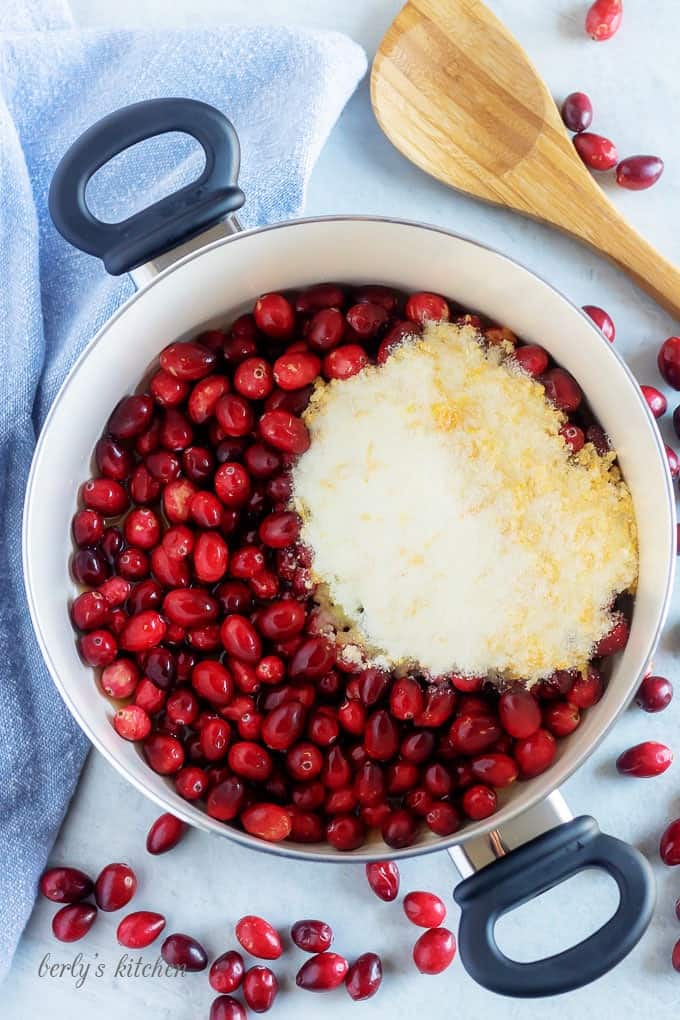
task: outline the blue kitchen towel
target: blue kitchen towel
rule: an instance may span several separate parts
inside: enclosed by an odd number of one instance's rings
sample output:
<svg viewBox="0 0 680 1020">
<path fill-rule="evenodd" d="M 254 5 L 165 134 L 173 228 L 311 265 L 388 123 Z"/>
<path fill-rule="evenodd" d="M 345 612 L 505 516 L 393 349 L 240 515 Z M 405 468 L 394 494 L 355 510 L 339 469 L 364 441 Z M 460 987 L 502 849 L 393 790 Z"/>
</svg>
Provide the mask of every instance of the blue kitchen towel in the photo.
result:
<svg viewBox="0 0 680 1020">
<path fill-rule="evenodd" d="M 297 28 L 196 27 L 190 30 L 78 31 L 60 0 L 5 0 L 0 6 L 0 483 L 2 487 L 0 515 L 0 980 L 4 975 L 33 904 L 36 885 L 74 789 L 88 746 L 62 703 L 46 671 L 31 628 L 22 580 L 20 533 L 23 497 L 35 439 L 60 383 L 84 346 L 133 289 L 128 278 L 108 278 L 100 262 L 69 247 L 56 233 L 47 215 L 46 200 L 50 178 L 62 153 L 83 130 L 105 114 L 133 101 L 176 94 L 204 100 L 223 110 L 235 124 L 242 144 L 241 184 L 248 199 L 241 218 L 248 226 L 288 218 L 301 212 L 310 171 L 332 127 L 367 66 L 363 50 L 343 35 Z M 142 146 L 99 174 L 93 200 L 96 212 L 117 220 L 188 182 L 201 171 L 202 155 L 193 142 L 168 136 Z"/>
</svg>

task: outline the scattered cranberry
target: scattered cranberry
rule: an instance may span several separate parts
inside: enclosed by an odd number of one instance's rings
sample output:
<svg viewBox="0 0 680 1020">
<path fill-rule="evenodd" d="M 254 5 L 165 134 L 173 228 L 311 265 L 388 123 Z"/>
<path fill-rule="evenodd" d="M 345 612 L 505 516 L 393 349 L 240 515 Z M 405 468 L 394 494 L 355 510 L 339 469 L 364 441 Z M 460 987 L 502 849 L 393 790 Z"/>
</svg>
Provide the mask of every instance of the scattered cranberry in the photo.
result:
<svg viewBox="0 0 680 1020">
<path fill-rule="evenodd" d="M 659 852 L 664 863 L 669 866 L 675 866 L 680 865 L 680 818 L 669 824 L 662 835 L 660 842 Z"/>
<path fill-rule="evenodd" d="M 130 902 L 135 893 L 137 886 L 137 880 L 135 874 L 127 864 L 119 863 L 114 863 L 106 866 L 100 873 L 95 882 L 95 898 L 99 908 L 107 912 L 119 910 Z"/>
<path fill-rule="evenodd" d="M 349 995 L 355 1001 L 362 1001 L 373 997 L 378 990 L 382 981 L 382 965 L 380 957 L 376 954 L 368 952 L 363 954 L 350 966 L 346 976 L 345 983 Z"/>
<path fill-rule="evenodd" d="M 245 971 L 243 959 L 239 953 L 233 950 L 224 953 L 216 959 L 210 967 L 209 976 L 209 983 L 214 990 L 220 993 L 229 993 L 238 989 L 242 983 Z"/>
<path fill-rule="evenodd" d="M 590 305 L 585 305 L 583 310 L 592 320 L 600 330 L 607 340 L 614 342 L 616 333 L 614 322 L 607 312 L 598 306 Z"/>
<path fill-rule="evenodd" d="M 207 967 L 207 955 L 202 945 L 196 940 L 189 936 L 178 932 L 167 937 L 161 947 L 161 956 L 168 965 L 192 972 L 201 971 Z"/>
<path fill-rule="evenodd" d="M 665 772 L 673 762 L 673 754 L 667 746 L 653 741 L 647 741 L 634 746 L 622 753 L 617 760 L 616 765 L 618 772 L 623 775 L 629 775 L 640 778 L 649 778 L 657 776 Z"/>
<path fill-rule="evenodd" d="M 147 911 L 139 911 L 127 915 L 119 924 L 117 930 L 117 939 L 120 945 L 132 949 L 144 949 L 156 940 L 165 927 L 166 922 L 164 917 L 160 914 Z"/>
<path fill-rule="evenodd" d="M 254 1012 L 260 1013 L 268 1011 L 272 1006 L 278 992 L 279 985 L 276 976 L 269 968 L 262 966 L 255 966 L 246 972 L 243 981 L 243 994 L 247 1004 Z"/>
<path fill-rule="evenodd" d="M 410 892 L 404 899 L 403 907 L 407 918 L 415 925 L 426 928 L 438 928 L 446 918 L 446 908 L 442 900 L 434 894 L 426 892 Z"/>
<path fill-rule="evenodd" d="M 246 1012 L 242 1005 L 230 995 L 221 995 L 212 1002 L 209 1016 L 209 1020 L 246 1020 Z"/>
<path fill-rule="evenodd" d="M 148 852 L 155 855 L 164 853 L 175 847 L 182 838 L 188 828 L 186 824 L 168 812 L 158 817 L 152 825 L 147 835 L 146 846 Z"/>
<path fill-rule="evenodd" d="M 97 909 L 94 905 L 83 903 L 77 903 L 62 907 L 54 916 L 52 922 L 52 930 L 55 938 L 63 942 L 72 942 L 77 941 L 85 936 L 92 926 L 97 916 Z"/>
<path fill-rule="evenodd" d="M 315 956 L 310 959 L 301 967 L 296 976 L 296 985 L 305 990 L 317 992 L 329 991 L 341 985 L 345 979 L 349 969 L 346 959 L 335 953 L 327 952 Z"/>
<path fill-rule="evenodd" d="M 636 155 L 624 159 L 617 166 L 616 175 L 617 183 L 622 187 L 633 191 L 645 190 L 653 186 L 660 178 L 664 169 L 664 163 L 662 159 L 656 156 L 648 155 Z"/>
<path fill-rule="evenodd" d="M 602 172 L 613 168 L 618 163 L 618 155 L 617 150 L 613 142 L 603 136 L 589 132 L 583 132 L 574 136 L 573 143 L 579 155 L 583 161 L 590 169 Z"/>
<path fill-rule="evenodd" d="M 563 102 L 561 110 L 562 116 L 564 123 L 568 129 L 576 133 L 580 133 L 588 128 L 592 122 L 593 110 L 590 98 L 584 92 L 575 92 L 568 95 Z"/>
<path fill-rule="evenodd" d="M 315 954 L 322 953 L 329 949 L 333 940 L 333 933 L 331 927 L 322 921 L 314 920 L 302 920 L 295 922 L 291 929 L 291 937 L 296 946 L 306 952 Z"/>
<path fill-rule="evenodd" d="M 585 26 L 586 32 L 595 41 L 605 41 L 609 39 L 616 33 L 620 26 L 623 14 L 623 5 L 622 0 L 596 0 L 590 7 L 586 15 Z"/>
<path fill-rule="evenodd" d="M 644 678 L 636 696 L 636 703 L 645 711 L 652 713 L 663 711 L 671 702 L 673 695 L 673 685 L 665 677 L 648 675 Z"/>
<path fill-rule="evenodd" d="M 674 479 L 680 475 L 680 460 L 674 450 L 665 443 L 665 451 L 671 476 Z"/>
<path fill-rule="evenodd" d="M 46 870 L 40 877 L 39 888 L 42 895 L 53 902 L 64 904 L 76 904 L 93 893 L 94 887 L 92 880 L 83 872 L 78 869 L 70 867 L 54 867 Z"/>
<path fill-rule="evenodd" d="M 675 944 L 672 951 L 671 959 L 673 968 L 680 973 L 680 939 Z"/>
<path fill-rule="evenodd" d="M 246 915 L 238 921 L 235 930 L 236 937 L 245 950 L 255 957 L 268 960 L 278 959 L 283 951 L 280 937 L 272 925 L 260 917 L 253 915 Z"/>
<path fill-rule="evenodd" d="M 667 401 L 665 395 L 656 388 L 652 386 L 642 385 L 641 389 L 647 403 L 654 417 L 658 419 L 664 415 L 667 409 Z"/>
<path fill-rule="evenodd" d="M 379 861 L 366 864 L 366 874 L 369 885 L 375 894 L 384 901 L 389 902 L 395 900 L 399 893 L 400 877 L 397 864 L 392 861 Z"/>
<path fill-rule="evenodd" d="M 456 942 L 453 934 L 447 929 L 439 927 L 430 929 L 422 934 L 414 946 L 413 956 L 416 966 L 421 973 L 431 975 L 442 973 L 453 961 L 456 951 Z"/>
<path fill-rule="evenodd" d="M 658 356 L 658 368 L 665 381 L 674 389 L 680 390 L 680 337 L 672 336 L 665 340 L 660 349 Z"/>
</svg>

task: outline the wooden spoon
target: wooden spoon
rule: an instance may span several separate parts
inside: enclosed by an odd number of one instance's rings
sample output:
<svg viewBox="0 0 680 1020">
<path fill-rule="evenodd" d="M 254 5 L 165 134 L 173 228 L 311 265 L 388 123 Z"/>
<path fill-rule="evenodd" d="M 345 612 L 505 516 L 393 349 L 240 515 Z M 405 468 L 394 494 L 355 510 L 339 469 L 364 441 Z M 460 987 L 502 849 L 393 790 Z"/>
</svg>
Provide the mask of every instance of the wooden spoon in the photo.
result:
<svg viewBox="0 0 680 1020">
<path fill-rule="evenodd" d="M 651 246 L 619 213 L 579 158 L 548 90 L 517 41 L 479 0 L 409 0 L 390 27 L 377 52 L 371 73 L 371 95 L 374 112 L 383 131 L 405 156 L 429 174 L 459 190 L 553 224 L 605 254 L 629 274 L 639 286 L 680 319 L 680 271 Z"/>
</svg>

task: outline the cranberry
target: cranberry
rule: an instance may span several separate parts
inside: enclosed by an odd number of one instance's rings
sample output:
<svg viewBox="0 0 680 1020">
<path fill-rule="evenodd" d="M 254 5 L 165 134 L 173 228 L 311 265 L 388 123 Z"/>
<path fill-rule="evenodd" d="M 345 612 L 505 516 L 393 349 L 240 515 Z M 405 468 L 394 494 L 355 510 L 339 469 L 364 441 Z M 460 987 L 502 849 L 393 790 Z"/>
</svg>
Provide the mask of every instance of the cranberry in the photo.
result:
<svg viewBox="0 0 680 1020">
<path fill-rule="evenodd" d="M 392 848 L 399 849 L 412 845 L 416 840 L 418 832 L 418 822 L 415 816 L 405 809 L 396 809 L 387 817 L 381 829 L 384 841 Z"/>
<path fill-rule="evenodd" d="M 446 918 L 446 907 L 442 900 L 434 894 L 427 892 L 409 892 L 404 899 L 403 906 L 406 917 L 415 925 L 426 928 L 438 928 Z"/>
<path fill-rule="evenodd" d="M 664 677 L 651 675 L 644 678 L 636 696 L 636 703 L 644 710 L 651 713 L 659 712 L 667 708 L 673 698 L 673 685 Z"/>
<path fill-rule="evenodd" d="M 229 993 L 238 989 L 242 983 L 245 971 L 243 959 L 240 953 L 232 950 L 224 953 L 216 959 L 210 967 L 209 976 L 209 983 L 214 990 L 220 993 Z"/>
<path fill-rule="evenodd" d="M 250 403 L 243 397 L 236 394 L 227 393 L 218 400 L 215 407 L 215 416 L 224 436 L 237 438 L 248 435 L 252 430 L 254 422 L 253 412 Z"/>
<path fill-rule="evenodd" d="M 170 345 L 161 353 L 160 360 L 161 368 L 176 378 L 186 381 L 195 381 L 208 375 L 216 362 L 215 352 L 194 342 L 179 342 Z"/>
<path fill-rule="evenodd" d="M 539 728 L 541 721 L 541 713 L 538 703 L 531 693 L 522 689 L 508 691 L 502 694 L 499 700 L 498 710 L 501 723 L 503 727 L 509 735 L 515 738 L 524 738 L 529 736 Z"/>
<path fill-rule="evenodd" d="M 310 287 L 300 293 L 296 299 L 295 306 L 296 312 L 307 313 L 326 308 L 341 308 L 345 301 L 345 293 L 341 287 L 332 283 L 322 283 Z"/>
<path fill-rule="evenodd" d="M 296 635 L 303 629 L 306 616 L 305 608 L 298 602 L 289 598 L 274 601 L 264 608 L 258 615 L 257 624 L 258 629 L 265 638 L 271 641 L 279 641 L 286 640 Z"/>
<path fill-rule="evenodd" d="M 280 937 L 272 925 L 262 918 L 254 915 L 246 915 L 237 922 L 235 929 L 236 938 L 246 951 L 255 957 L 268 960 L 278 959 L 283 951 Z"/>
<path fill-rule="evenodd" d="M 497 806 L 497 797 L 495 791 L 490 787 L 483 784 L 477 784 L 467 788 L 462 796 L 461 805 L 466 816 L 473 820 L 481 820 L 495 813 Z"/>
<path fill-rule="evenodd" d="M 546 351 L 540 347 L 531 345 L 519 346 L 514 352 L 513 358 L 527 374 L 535 378 L 542 375 L 548 367 L 549 359 Z"/>
<path fill-rule="evenodd" d="M 476 715 L 464 714 L 457 717 L 451 726 L 449 735 L 454 746 L 460 754 L 475 755 L 491 747 L 501 735 L 502 731 L 498 719 L 493 716 L 485 714 Z"/>
<path fill-rule="evenodd" d="M 180 770 L 175 777 L 175 787 L 178 794 L 188 801 L 196 800 L 202 797 L 206 791 L 208 786 L 208 782 L 207 773 L 201 768 L 193 766 L 188 766 Z M 206 808 L 211 815 L 208 805 Z"/>
<path fill-rule="evenodd" d="M 142 652 L 152 648 L 163 640 L 167 627 L 165 620 L 156 612 L 147 610 L 130 618 L 123 631 L 120 638 L 120 645 L 123 649 L 134 652 Z"/>
<path fill-rule="evenodd" d="M 120 945 L 132 949 L 144 949 L 154 942 L 166 926 L 166 921 L 163 915 L 148 911 L 138 911 L 127 915 L 119 924 L 117 930 L 117 940 Z"/>
<path fill-rule="evenodd" d="M 221 397 L 229 391 L 229 382 L 224 376 L 214 375 L 209 375 L 195 384 L 191 391 L 187 406 L 188 415 L 192 422 L 199 424 L 204 424 L 214 415 L 216 406 Z"/>
<path fill-rule="evenodd" d="M 233 614 L 226 617 L 221 626 L 220 634 L 222 643 L 228 653 L 244 663 L 254 664 L 261 658 L 262 650 L 261 641 L 252 624 L 244 617 L 237 614 Z"/>
<path fill-rule="evenodd" d="M 178 379 L 161 368 L 150 380 L 149 387 L 157 404 L 162 407 L 177 406 L 185 400 L 189 391 L 189 385 L 186 381 Z"/>
<path fill-rule="evenodd" d="M 676 971 L 680 972 L 680 939 L 675 944 L 672 951 L 671 958 L 672 966 Z"/>
<path fill-rule="evenodd" d="M 562 116 L 564 123 L 568 129 L 576 133 L 586 130 L 592 122 L 593 110 L 590 98 L 584 92 L 575 92 L 568 95 L 563 102 L 561 110 Z"/>
<path fill-rule="evenodd" d="M 106 866 L 100 873 L 95 882 L 95 897 L 98 907 L 102 910 L 107 912 L 119 910 L 131 900 L 135 893 L 137 886 L 137 880 L 133 870 L 126 864 L 114 863 Z"/>
<path fill-rule="evenodd" d="M 98 629 L 83 635 L 79 641 L 79 649 L 83 658 L 91 667 L 105 667 L 115 660 L 118 649 L 116 640 L 108 630 Z"/>
<path fill-rule="evenodd" d="M 608 341 L 614 342 L 616 333 L 614 322 L 607 312 L 598 306 L 590 305 L 585 305 L 582 309 L 592 320 Z"/>
<path fill-rule="evenodd" d="M 256 326 L 263 333 L 275 339 L 284 339 L 290 336 L 293 331 L 295 323 L 295 313 L 289 301 L 280 294 L 270 293 L 264 295 L 257 300 L 253 310 L 253 314 Z"/>
<path fill-rule="evenodd" d="M 378 332 L 388 321 L 388 311 L 383 305 L 373 302 L 365 301 L 353 305 L 346 314 L 347 321 L 356 335 L 363 339 L 374 337 Z"/>
<path fill-rule="evenodd" d="M 674 389 L 680 390 L 680 337 L 672 336 L 665 340 L 660 349 L 658 356 L 658 368 L 665 381 Z"/>
<path fill-rule="evenodd" d="M 70 867 L 54 867 L 44 871 L 40 878 L 39 887 L 42 896 L 54 902 L 64 904 L 76 904 L 92 894 L 94 887 L 93 882 L 85 873 L 78 869 Z"/>
<path fill-rule="evenodd" d="M 556 407 L 566 413 L 571 413 L 577 410 L 582 400 L 582 394 L 580 388 L 571 375 L 561 368 L 549 369 L 541 379 L 544 386 L 546 397 Z"/>
<path fill-rule="evenodd" d="M 163 602 L 163 612 L 170 621 L 183 627 L 188 627 L 205 624 L 214 620 L 218 614 L 218 604 L 205 588 L 178 588 L 168 592 Z"/>
<path fill-rule="evenodd" d="M 399 747 L 399 731 L 394 721 L 386 710 L 377 710 L 367 720 L 364 736 L 364 746 L 367 753 L 372 759 L 379 761 L 387 761 L 396 755 Z"/>
<path fill-rule="evenodd" d="M 102 553 L 96 549 L 85 548 L 77 550 L 72 561 L 72 571 L 75 579 L 78 583 L 91 587 L 99 586 L 107 579 L 110 573 L 109 567 Z"/>
<path fill-rule="evenodd" d="M 414 678 L 406 676 L 398 679 L 393 683 L 390 693 L 390 711 L 393 717 L 400 720 L 410 720 L 421 713 L 425 706 L 425 699 L 419 683 Z"/>
<path fill-rule="evenodd" d="M 548 705 L 543 712 L 543 726 L 556 737 L 564 737 L 573 732 L 580 725 L 580 712 L 578 707 L 567 702 L 558 701 Z"/>
<path fill-rule="evenodd" d="M 291 831 L 291 820 L 289 811 L 277 804 L 261 802 L 248 807 L 241 815 L 241 822 L 246 832 L 259 838 L 271 842 L 278 842 L 287 838 Z"/>
<path fill-rule="evenodd" d="M 119 708 L 114 717 L 113 724 L 116 731 L 122 738 L 132 741 L 144 740 L 149 734 L 151 730 L 151 719 L 144 709 L 134 704 Z"/>
<path fill-rule="evenodd" d="M 369 359 L 364 348 L 357 344 L 347 344 L 336 348 L 328 353 L 324 358 L 322 367 L 323 375 L 328 379 L 334 379 L 345 380 L 359 373 L 368 363 Z"/>
<path fill-rule="evenodd" d="M 242 1005 L 230 995 L 221 995 L 212 1002 L 209 1016 L 209 1020 L 246 1020 L 246 1012 Z"/>
<path fill-rule="evenodd" d="M 99 440 L 95 448 L 95 459 L 99 470 L 103 476 L 121 482 L 128 478 L 132 471 L 134 464 L 132 452 L 108 436 Z"/>
<path fill-rule="evenodd" d="M 158 817 L 152 825 L 147 835 L 146 846 L 148 852 L 155 855 L 165 853 L 177 845 L 187 830 L 187 825 L 168 812 Z"/>
<path fill-rule="evenodd" d="M 296 975 L 296 985 L 305 990 L 320 992 L 332 990 L 343 983 L 350 967 L 345 958 L 335 953 L 326 952 L 315 956 L 305 962 Z"/>
<path fill-rule="evenodd" d="M 448 304 L 442 296 L 426 292 L 418 292 L 410 296 L 406 304 L 406 317 L 413 322 L 423 325 L 429 321 L 448 321 L 450 317 L 450 312 Z"/>
<path fill-rule="evenodd" d="M 202 727 L 200 733 L 200 749 L 204 758 L 211 762 L 220 760 L 226 755 L 231 733 L 229 723 L 225 720 L 217 718 L 208 720 Z"/>
<path fill-rule="evenodd" d="M 171 774 L 179 770 L 184 763 L 184 749 L 179 740 L 172 736 L 160 733 L 151 733 L 146 739 L 143 746 L 144 754 L 148 763 L 153 770 L 162 775 Z"/>
<path fill-rule="evenodd" d="M 341 851 L 349 851 L 357 849 L 365 842 L 365 828 L 360 818 L 352 814 L 345 813 L 337 815 L 330 820 L 326 828 L 326 840 L 334 848 Z M 328 811 L 328 801 L 326 806 Z"/>
<path fill-rule="evenodd" d="M 574 136 L 573 143 L 580 157 L 589 168 L 598 171 L 605 171 L 614 167 L 618 161 L 618 154 L 614 143 L 604 136 L 589 132 L 582 132 Z"/>
<path fill-rule="evenodd" d="M 135 693 L 135 703 L 144 709 L 149 715 L 153 715 L 160 711 L 165 701 L 166 696 L 164 692 L 158 688 L 150 681 L 146 678 L 142 678 L 137 687 Z"/>
<path fill-rule="evenodd" d="M 667 826 L 661 837 L 659 850 L 661 858 L 666 865 L 671 866 L 675 866 L 680 865 L 680 819 L 676 819 Z"/>
<path fill-rule="evenodd" d="M 243 994 L 247 1004 L 253 1011 L 259 1013 L 268 1011 L 271 1007 L 278 992 L 278 982 L 276 976 L 269 968 L 262 966 L 256 966 L 247 971 L 243 980 Z"/>
<path fill-rule="evenodd" d="M 338 345 L 342 340 L 345 329 L 345 321 L 341 312 L 336 308 L 325 308 L 318 311 L 310 321 L 306 333 L 307 344 L 316 352 L 325 353 Z"/>
<path fill-rule="evenodd" d="M 345 982 L 348 994 L 355 1001 L 362 1001 L 370 998 L 376 994 L 382 981 L 382 965 L 380 957 L 376 954 L 368 952 L 361 955 L 350 967 L 347 973 Z"/>
<path fill-rule="evenodd" d="M 609 632 L 603 637 L 599 641 L 595 649 L 595 657 L 601 657 L 611 655 L 618 651 L 622 650 L 626 645 L 629 637 L 629 625 L 627 620 L 620 613 L 613 618 L 613 625 Z"/>
<path fill-rule="evenodd" d="M 191 972 L 203 971 L 207 966 L 207 954 L 202 945 L 192 937 L 179 933 L 175 933 L 167 937 L 162 944 L 160 952 L 162 958 L 168 965 Z"/>
<path fill-rule="evenodd" d="M 622 0 L 595 0 L 589 8 L 586 15 L 585 26 L 586 32 L 594 41 L 605 41 L 612 37 L 620 26 L 623 14 L 623 7 Z"/>
<path fill-rule="evenodd" d="M 76 513 L 73 519 L 72 528 L 75 542 L 79 546 L 89 546 L 97 544 L 104 534 L 104 522 L 101 514 L 91 509 L 82 509 Z"/>
<path fill-rule="evenodd" d="M 232 677 L 228 670 L 219 662 L 215 660 L 204 660 L 193 667 L 191 674 L 192 685 L 199 695 L 215 705 L 220 706 L 226 705 L 232 700 L 234 693 L 234 685 Z"/>
<path fill-rule="evenodd" d="M 443 972 L 453 961 L 456 951 L 456 943 L 455 938 L 449 930 L 440 927 L 430 929 L 422 934 L 415 944 L 413 952 L 413 959 L 419 971 L 424 974 L 435 975 Z"/>
<path fill-rule="evenodd" d="M 273 366 L 273 374 L 276 384 L 284 391 L 300 390 L 310 385 L 321 372 L 321 361 L 318 356 L 307 351 L 288 352 L 277 359 Z"/>
<path fill-rule="evenodd" d="M 55 938 L 63 942 L 74 942 L 84 937 L 93 925 L 97 915 L 97 908 L 91 904 L 81 903 L 63 906 L 54 916 L 52 922 L 52 930 Z"/>
<path fill-rule="evenodd" d="M 583 432 L 579 427 L 572 424 L 565 424 L 560 428 L 559 433 L 562 437 L 569 448 L 572 454 L 578 453 L 583 447 L 585 443 L 585 437 Z"/>
<path fill-rule="evenodd" d="M 91 630 L 101 627 L 106 621 L 109 611 L 109 604 L 103 595 L 98 592 L 91 591 L 83 593 L 75 599 L 71 607 L 71 615 L 74 626 L 83 631 Z"/>
<path fill-rule="evenodd" d="M 555 740 L 551 733 L 543 729 L 539 729 L 529 737 L 516 742 L 513 751 L 514 756 L 519 768 L 520 776 L 525 779 L 535 777 L 547 769 L 553 762 L 556 752 L 556 745 Z"/>
<path fill-rule="evenodd" d="M 396 347 L 400 345 L 406 338 L 412 338 L 421 331 L 421 326 L 417 325 L 413 321 L 398 320 L 391 325 L 386 333 L 379 346 L 376 359 L 378 364 L 383 364 L 387 359 Z"/>
<path fill-rule="evenodd" d="M 301 920 L 294 923 L 291 929 L 291 937 L 295 945 L 303 951 L 314 954 L 322 953 L 329 949 L 333 941 L 333 933 L 331 927 L 322 921 L 314 920 Z"/>
<path fill-rule="evenodd" d="M 666 745 L 652 741 L 646 741 L 630 748 L 619 756 L 616 763 L 617 771 L 623 775 L 629 775 L 641 778 L 649 778 L 657 776 L 665 772 L 673 762 L 673 753 Z"/>
</svg>

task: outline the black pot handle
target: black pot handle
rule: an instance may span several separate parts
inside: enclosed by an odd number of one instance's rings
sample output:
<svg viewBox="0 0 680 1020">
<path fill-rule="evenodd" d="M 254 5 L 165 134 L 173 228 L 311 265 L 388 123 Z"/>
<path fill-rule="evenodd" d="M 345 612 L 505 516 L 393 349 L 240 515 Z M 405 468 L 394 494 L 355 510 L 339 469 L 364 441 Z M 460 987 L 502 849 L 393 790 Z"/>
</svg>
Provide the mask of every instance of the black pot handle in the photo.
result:
<svg viewBox="0 0 680 1020">
<path fill-rule="evenodd" d="M 112 113 L 91 126 L 71 145 L 56 169 L 49 192 L 49 210 L 56 229 L 75 247 L 101 258 L 109 274 L 120 275 L 171 249 L 220 221 L 243 205 L 244 195 L 236 185 L 240 161 L 240 147 L 234 127 L 221 112 L 206 103 L 187 98 L 165 98 L 135 103 Z M 136 143 L 170 131 L 183 132 L 194 137 L 203 146 L 206 162 L 202 174 L 188 185 L 119 223 L 105 223 L 94 217 L 87 205 L 85 195 L 87 185 L 94 173 L 115 156 Z"/>
<path fill-rule="evenodd" d="M 630 952 L 642 936 L 650 921 L 655 901 L 654 881 L 649 862 L 634 847 L 601 832 L 593 817 L 581 816 L 554 828 L 496 860 L 459 884 L 453 894 L 461 909 L 459 947 L 462 962 L 472 977 L 484 987 L 503 995 L 529 998 L 561 994 L 589 983 L 609 971 Z M 494 927 L 500 916 L 537 896 L 587 867 L 599 867 L 611 875 L 619 887 L 620 903 L 612 918 L 584 941 L 556 955 L 533 962 L 523 963 L 511 960 L 501 952 L 495 940 Z"/>
</svg>

